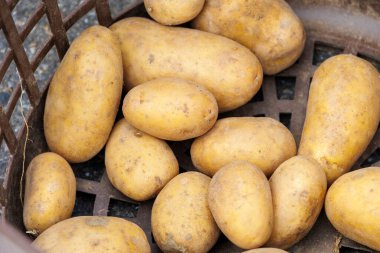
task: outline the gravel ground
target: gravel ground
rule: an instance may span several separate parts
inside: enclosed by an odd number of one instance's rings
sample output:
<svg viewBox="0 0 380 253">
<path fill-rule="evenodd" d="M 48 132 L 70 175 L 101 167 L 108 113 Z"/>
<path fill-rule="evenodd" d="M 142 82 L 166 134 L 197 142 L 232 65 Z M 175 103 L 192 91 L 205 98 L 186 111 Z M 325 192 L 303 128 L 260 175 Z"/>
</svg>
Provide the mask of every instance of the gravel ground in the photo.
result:
<svg viewBox="0 0 380 253">
<path fill-rule="evenodd" d="M 46 15 L 44 15 L 27 37 L 23 44 L 30 61 L 39 49 L 51 34 L 50 27 Z M 58 55 L 54 46 L 41 63 L 35 72 L 35 76 L 37 80 L 38 86 L 41 90 L 46 86 L 49 79 L 54 72 L 59 63 Z M 15 88 L 20 81 L 20 78 L 15 63 L 12 62 L 3 79 L 0 83 L 0 106 L 6 109 L 10 96 Z M 41 1 L 42 0 L 20 0 L 13 10 L 12 15 L 17 27 L 18 31 L 21 31 L 27 20 Z M 70 43 L 86 28 L 94 24 L 98 24 L 95 10 L 93 9 L 72 26 L 67 32 Z M 30 111 L 30 103 L 25 93 L 22 97 L 22 107 L 19 101 L 12 115 L 10 122 L 16 136 L 23 125 L 22 110 L 25 115 Z M 65 17 L 75 9 L 83 0 L 58 0 L 59 7 L 61 11 L 62 16 Z M 4 140 L 0 147 L 0 180 L 3 176 L 9 159 L 9 153 Z M 109 0 L 111 11 L 113 17 L 128 5 L 138 0 Z M 1 63 L 9 47 L 2 30 L 0 30 L 0 61 Z"/>
</svg>

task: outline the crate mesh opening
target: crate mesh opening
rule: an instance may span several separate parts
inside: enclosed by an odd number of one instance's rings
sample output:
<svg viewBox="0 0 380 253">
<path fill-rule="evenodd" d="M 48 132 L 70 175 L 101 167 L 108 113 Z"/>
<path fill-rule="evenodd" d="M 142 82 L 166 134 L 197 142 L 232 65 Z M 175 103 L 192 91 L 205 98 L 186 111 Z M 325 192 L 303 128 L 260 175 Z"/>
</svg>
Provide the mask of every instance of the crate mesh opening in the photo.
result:
<svg viewBox="0 0 380 253">
<path fill-rule="evenodd" d="M 108 216 L 114 216 L 122 218 L 133 218 L 137 217 L 137 213 L 139 208 L 139 204 L 137 203 L 132 203 L 114 199 L 111 198 L 110 201 L 108 209 Z"/>
<path fill-rule="evenodd" d="M 75 204 L 74 209 L 72 215 L 72 217 L 79 216 L 92 216 L 93 214 L 94 204 L 96 196 L 93 194 L 86 193 L 78 191 L 77 190 Z"/>
<path fill-rule="evenodd" d="M 73 12 L 75 8 L 81 4 L 85 0 L 58 0 L 58 6 L 61 12 L 61 15 L 63 18 L 68 16 L 69 14 Z"/>
<path fill-rule="evenodd" d="M 12 61 L 3 78 L 0 84 L 1 88 L 0 95 L 0 104 L 3 108 L 7 107 L 10 98 L 13 92 L 16 88 L 18 86 L 16 85 L 20 83 L 20 77 L 16 66 L 14 62 Z"/>
<path fill-rule="evenodd" d="M 294 100 L 295 89 L 296 81 L 296 77 L 287 77 L 277 76 L 279 77 L 275 77 L 276 90 L 277 94 L 277 99 L 282 100 Z"/>
<path fill-rule="evenodd" d="M 333 56 L 343 53 L 344 49 L 340 48 L 326 44 L 322 42 L 316 42 L 314 46 L 313 59 L 313 65 L 319 66 L 319 65 L 327 59 Z"/>
<path fill-rule="evenodd" d="M 27 121 L 29 114 L 31 111 L 31 106 L 30 102 L 26 93 L 26 91 L 22 91 L 21 95 L 12 113 L 12 115 L 10 119 L 10 124 L 16 136 L 20 135 L 20 131 L 25 125 L 24 119 L 25 120 Z"/>
<path fill-rule="evenodd" d="M 361 165 L 362 168 L 368 167 L 377 162 L 380 161 L 380 148 L 377 148 Z"/>
<path fill-rule="evenodd" d="M 37 6 L 41 5 L 41 0 L 19 0 L 15 7 L 11 12 L 13 20 L 14 20 L 18 31 L 20 33 L 27 21 L 31 15 L 35 11 Z"/>
<path fill-rule="evenodd" d="M 5 56 L 8 51 L 10 51 L 8 42 L 7 41 L 5 37 L 4 33 L 2 29 L 0 29 L 0 66 L 1 64 L 4 60 Z"/>
<path fill-rule="evenodd" d="M 4 139 L 1 141 L 0 152 L 0 182 L 1 184 L 4 179 L 4 175 L 5 177 L 6 172 L 10 159 L 10 152 L 6 143 Z"/>
<path fill-rule="evenodd" d="M 41 92 L 44 92 L 47 87 L 48 83 L 48 82 L 57 68 L 60 62 L 58 54 L 55 46 L 53 46 L 46 55 L 39 65 L 34 73 L 34 75 L 36 79 L 38 87 Z"/>
<path fill-rule="evenodd" d="M 24 41 L 23 45 L 26 53 L 30 62 L 32 62 L 32 60 L 36 55 L 36 54 L 42 47 L 47 41 L 52 34 L 51 31 L 49 23 L 47 18 L 45 14 L 37 23 L 28 35 Z"/>
<path fill-rule="evenodd" d="M 290 113 L 280 113 L 279 115 L 279 119 L 281 123 L 285 125 L 289 130 L 291 125 L 291 120 L 292 114 Z"/>
<path fill-rule="evenodd" d="M 138 0 L 109 0 L 109 4 L 112 18 L 114 18 L 121 14 L 124 9 L 132 4 L 134 4 L 138 2 Z"/>
<path fill-rule="evenodd" d="M 250 101 L 249 103 L 252 103 L 264 101 L 264 99 L 263 90 L 262 85 L 259 90 Z M 264 83 L 263 84 L 264 86 Z"/>
<path fill-rule="evenodd" d="M 93 25 L 97 25 L 98 23 L 98 21 L 95 10 L 93 9 L 92 9 L 81 18 L 67 31 L 67 35 L 70 43 L 71 44 L 75 38 L 79 36 L 82 31 L 89 27 Z"/>
</svg>

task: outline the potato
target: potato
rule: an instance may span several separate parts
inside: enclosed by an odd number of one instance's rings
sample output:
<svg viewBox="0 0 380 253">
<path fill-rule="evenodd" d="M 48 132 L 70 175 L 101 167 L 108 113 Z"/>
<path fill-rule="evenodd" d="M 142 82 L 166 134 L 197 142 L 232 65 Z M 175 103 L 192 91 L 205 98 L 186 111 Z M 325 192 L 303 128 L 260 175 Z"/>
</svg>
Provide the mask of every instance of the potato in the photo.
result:
<svg viewBox="0 0 380 253">
<path fill-rule="evenodd" d="M 272 231 L 273 221 L 273 212 L 271 192 L 269 184 L 267 179 L 261 170 L 248 162 L 242 161 L 234 161 L 221 168 L 213 177 L 209 186 L 208 203 L 213 216 L 218 226 L 230 241 L 239 247 L 245 249 L 250 249 L 262 246 L 269 238 Z"/>
<path fill-rule="evenodd" d="M 221 112 L 234 109 L 248 102 L 261 87 L 263 77 L 262 68 L 258 59 L 251 51 L 238 43 L 224 37 L 192 29 L 175 27 L 167 27 L 143 18 L 133 17 L 119 21 L 110 27 L 117 34 L 120 40 L 124 67 L 124 81 L 128 89 L 148 81 L 161 77 L 177 77 L 193 81 L 206 87 L 215 97 Z"/>
<path fill-rule="evenodd" d="M 170 181 L 158 195 L 153 205 L 151 219 L 153 236 L 160 249 L 164 252 L 175 252 L 198 253 L 208 252 L 216 242 L 220 234 L 220 232 L 212 216 L 207 203 L 207 194 L 210 181 L 210 178 L 198 172 L 187 172 L 179 175 Z"/>
<path fill-rule="evenodd" d="M 56 223 L 70 217 L 74 208 L 76 192 L 76 182 L 74 174 L 69 164 L 60 156 L 52 152 L 48 152 L 35 156 L 27 168 L 26 175 L 25 190 L 23 212 L 23 219 L 26 229 L 33 234 L 37 235 Z"/>
<path fill-rule="evenodd" d="M 70 162 L 75 163 L 87 161 L 97 154 L 104 146 L 112 129 L 120 101 L 123 78 L 121 53 L 118 40 L 109 29 L 101 26 L 94 26 L 85 30 L 79 37 L 75 39 L 57 70 L 51 82 L 46 100 L 44 116 L 44 130 L 47 143 L 51 151 L 56 152 Z"/>
<path fill-rule="evenodd" d="M 44 253 L 76 253 L 82 252 L 101 253 L 105 252 L 114 253 L 120 252 L 137 253 L 151 253 L 150 247 L 145 234 L 139 226 L 131 222 L 121 218 L 113 217 L 91 216 L 79 216 L 63 221 L 51 227 L 43 233 L 34 241 L 32 245 Z"/>
<path fill-rule="evenodd" d="M 191 20 L 197 16 L 200 12 L 204 6 L 205 0 L 185 0 L 187 1 L 179 0 L 172 1 L 164 0 L 144 0 L 144 4 L 147 11 L 150 16 L 155 20 L 160 23 L 164 25 L 177 25 L 185 23 Z"/>
<path fill-rule="evenodd" d="M 125 119 L 133 126 L 151 135 L 162 139 L 176 141 L 184 140 L 200 136 L 209 130 L 215 124 L 218 114 L 218 108 L 217 103 L 214 97 L 207 89 L 202 86 L 189 81 L 177 78 L 159 78 L 142 84 L 129 91 L 124 100 L 122 109 Z"/>
<path fill-rule="evenodd" d="M 350 172 L 342 176 L 335 181 L 329 189 L 326 196 L 325 207 L 326 215 L 334 227 L 342 234 L 346 237 L 375 250 L 380 252 L 380 242 L 379 238 L 380 224 L 380 174 L 380 167 L 370 167 Z"/>
<path fill-rule="evenodd" d="M 225 36 L 238 42 L 252 50 L 258 57 L 264 69 L 264 73 L 269 75 L 278 73 L 290 66 L 298 59 L 302 52 L 305 44 L 306 36 L 302 23 L 287 3 L 283 0 L 213 0 L 207 0 L 203 9 L 199 16 L 193 22 L 194 28 Z"/>
<path fill-rule="evenodd" d="M 273 248 L 256 248 L 258 249 L 247 250 L 249 251 L 245 251 L 242 253 L 286 253 L 288 252 L 281 249 Z"/>
<path fill-rule="evenodd" d="M 121 119 L 115 126 L 111 134 L 106 147 L 105 156 L 105 164 L 108 177 L 113 186 L 127 196 L 135 200 L 140 201 L 146 200 L 155 197 L 162 188 L 174 177 L 179 174 L 179 166 L 175 156 L 166 142 L 151 136 L 136 129 L 127 123 L 125 119 Z"/>
<path fill-rule="evenodd" d="M 218 120 L 214 127 L 206 134 L 196 139 L 193 143 L 190 150 L 192 162 L 197 169 L 208 175 L 213 175 L 223 166 L 234 160 L 245 160 L 257 166 L 269 177 L 278 166 L 283 162 L 296 154 L 296 143 L 290 131 L 283 125 L 279 122 L 273 119 L 265 117 L 231 117 Z"/>
<path fill-rule="evenodd" d="M 324 167 L 329 184 L 348 171 L 364 151 L 373 137 L 379 124 L 380 110 L 380 76 L 376 69 L 368 62 L 355 56 L 343 54 L 330 58 L 321 64 L 315 73 L 310 88 L 306 116 L 298 152 L 301 155 L 310 156 L 317 160 Z"/>
<path fill-rule="evenodd" d="M 291 158 L 280 165 L 271 177 L 269 181 L 271 189 L 273 202 L 274 221 L 273 230 L 270 238 L 266 245 L 279 248 L 286 249 L 292 246 L 305 237 L 315 223 L 322 208 L 327 186 L 326 176 L 323 169 L 319 163 L 313 159 L 301 156 L 297 156 Z"/>
</svg>

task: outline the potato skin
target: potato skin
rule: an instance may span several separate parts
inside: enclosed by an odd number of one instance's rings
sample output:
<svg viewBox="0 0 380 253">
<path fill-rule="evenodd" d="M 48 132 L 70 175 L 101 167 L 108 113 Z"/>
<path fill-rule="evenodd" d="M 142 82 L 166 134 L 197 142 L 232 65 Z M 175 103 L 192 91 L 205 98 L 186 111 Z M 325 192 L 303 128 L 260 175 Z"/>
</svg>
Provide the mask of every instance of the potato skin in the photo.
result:
<svg viewBox="0 0 380 253">
<path fill-rule="evenodd" d="M 113 217 L 91 216 L 78 216 L 58 223 L 47 230 L 38 237 L 32 244 L 36 248 L 45 253 L 59 253 L 63 252 L 67 253 L 86 252 L 96 253 L 111 252 L 146 253 L 150 253 L 151 250 L 145 234 L 139 226 L 131 222 L 121 218 Z"/>
<path fill-rule="evenodd" d="M 327 183 L 326 176 L 323 169 L 319 163 L 311 158 L 300 156 L 295 156 L 281 164 L 271 177 L 269 181 L 271 189 L 273 202 L 274 221 L 273 230 L 270 239 L 265 245 L 285 249 L 289 248 L 306 236 L 316 221 L 323 205 L 327 187 Z"/>
<path fill-rule="evenodd" d="M 215 125 L 209 132 L 202 136 L 197 138 L 193 143 L 190 150 L 192 161 L 195 167 L 207 175 L 213 175 L 223 166 L 234 160 L 245 160 L 257 166 L 269 177 L 278 166 L 283 162 L 296 154 L 296 144 L 293 136 L 287 128 L 279 122 L 268 117 L 231 117 L 218 120 Z"/>
<path fill-rule="evenodd" d="M 144 0 L 144 4 L 148 14 L 155 20 L 160 23 L 164 25 L 177 25 L 185 23 L 191 20 L 197 16 L 201 11 L 204 5 L 205 0 L 185 0 L 187 1 L 179 0 L 172 1 L 162 0 Z"/>
<path fill-rule="evenodd" d="M 119 37 L 123 57 L 124 71 L 124 81 L 128 89 L 148 81 L 161 77 L 177 77 L 193 81 L 206 87 L 215 97 L 221 112 L 234 109 L 248 102 L 261 87 L 263 77 L 262 68 L 258 59 L 251 51 L 238 43 L 224 37 L 192 29 L 176 27 L 166 27 L 148 19 L 133 17 L 119 21 L 110 27 Z"/>
<path fill-rule="evenodd" d="M 303 26 L 299 18 L 295 14 L 289 5 L 283 0 L 207 0 L 202 11 L 193 22 L 194 28 L 225 36 L 234 40 L 249 48 L 256 54 L 260 61 L 264 70 L 264 73 L 269 75 L 277 73 L 292 65 L 300 56 L 304 48 L 306 36 Z"/>
<path fill-rule="evenodd" d="M 48 152 L 35 156 L 27 168 L 26 175 L 23 214 L 23 218 L 24 224 L 27 230 L 37 234 L 42 232 L 56 223 L 70 217 L 74 208 L 76 192 L 76 182 L 74 174 L 69 164 L 60 156 L 52 152 Z"/>
<path fill-rule="evenodd" d="M 115 126 L 111 134 L 106 147 L 105 156 L 105 164 L 108 177 L 113 186 L 127 196 L 135 200 L 142 201 L 155 197 L 162 188 L 174 177 L 179 174 L 179 166 L 174 154 L 166 142 L 144 133 L 129 125 L 125 119 L 121 119 Z"/>
<path fill-rule="evenodd" d="M 288 253 L 288 252 L 281 249 L 273 248 L 256 248 L 258 249 L 254 249 L 242 252 L 243 253 Z"/>
<path fill-rule="evenodd" d="M 97 154 L 104 146 L 112 129 L 120 101 L 123 78 L 121 53 L 117 37 L 107 28 L 100 26 L 92 26 L 84 31 L 79 37 L 75 39 L 58 68 L 51 82 L 46 100 L 44 116 L 44 129 L 46 140 L 50 150 L 60 155 L 70 162 L 75 163 L 87 161 Z"/>
<path fill-rule="evenodd" d="M 215 174 L 210 183 L 208 195 L 208 203 L 213 216 L 220 229 L 229 240 L 242 249 L 250 249 L 262 246 L 269 238 L 272 231 L 273 221 L 273 212 L 271 192 L 269 184 L 267 179 L 261 170 L 248 162 L 242 161 L 234 161 L 223 167 Z"/>
<path fill-rule="evenodd" d="M 315 73 L 310 87 L 309 98 L 307 106 L 306 116 L 298 152 L 301 155 L 313 157 L 324 167 L 327 177 L 329 185 L 340 176 L 350 170 L 355 162 L 364 151 L 373 137 L 378 127 L 380 116 L 380 77 L 378 72 L 371 64 L 364 60 L 352 55 L 343 54 L 330 58 L 321 64 Z"/>
<path fill-rule="evenodd" d="M 124 99 L 122 110 L 125 118 L 131 125 L 151 135 L 162 139 L 176 141 L 184 140 L 200 136 L 209 130 L 215 124 L 218 114 L 218 108 L 217 103 L 213 95 L 203 86 L 187 80 L 176 78 L 159 78 L 139 85 L 130 90 Z"/>
<path fill-rule="evenodd" d="M 325 205 L 326 215 L 334 227 L 342 234 L 346 237 L 375 250 L 380 252 L 380 242 L 379 238 L 380 224 L 379 212 L 380 208 L 380 167 L 370 167 L 350 172 L 338 178 L 329 189 L 326 196 Z"/>
<path fill-rule="evenodd" d="M 151 221 L 152 223 L 152 232 L 156 242 L 162 251 L 167 252 L 176 252 L 199 253 L 208 252 L 216 242 L 220 234 L 220 231 L 215 222 L 209 209 L 207 201 L 207 194 L 210 181 L 210 178 L 198 172 L 186 172 L 179 175 L 170 181 L 158 195 L 153 205 Z"/>
</svg>

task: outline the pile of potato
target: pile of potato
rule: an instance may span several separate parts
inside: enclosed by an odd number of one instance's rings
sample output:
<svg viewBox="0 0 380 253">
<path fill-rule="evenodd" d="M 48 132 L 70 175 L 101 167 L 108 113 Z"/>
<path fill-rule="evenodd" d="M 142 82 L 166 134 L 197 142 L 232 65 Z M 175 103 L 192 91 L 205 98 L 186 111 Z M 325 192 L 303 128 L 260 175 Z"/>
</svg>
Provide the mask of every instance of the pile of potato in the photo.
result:
<svg viewBox="0 0 380 253">
<path fill-rule="evenodd" d="M 44 119 L 45 137 L 51 152 L 41 154 L 34 158 L 27 168 L 24 213 L 24 226 L 38 237 L 32 244 L 43 252 L 150 252 L 149 243 L 143 231 L 134 223 L 115 217 L 70 217 L 74 207 L 76 187 L 74 175 L 69 164 L 88 161 L 104 147 L 106 172 L 112 185 L 127 196 L 139 202 L 155 198 L 151 220 L 153 237 L 163 252 L 209 252 L 222 232 L 235 245 L 252 253 L 279 253 L 300 241 L 312 228 L 325 203 L 326 213 L 334 227 L 345 236 L 376 250 L 380 250 L 380 168 L 366 168 L 347 173 L 369 144 L 377 129 L 380 118 L 380 75 L 370 63 L 353 55 L 339 55 L 326 60 L 315 72 L 310 90 L 301 142 L 298 148 L 292 134 L 282 123 L 267 117 L 231 117 L 218 120 L 218 113 L 232 110 L 249 102 L 262 86 L 263 74 L 275 74 L 292 65 L 303 51 L 306 36 L 301 22 L 284 0 L 205 0 L 179 1 L 145 0 L 146 10 L 157 22 L 145 18 L 133 17 L 119 21 L 109 28 L 96 26 L 87 29 L 74 41 L 52 79 L 46 100 Z M 179 173 L 179 163 L 166 141 L 192 140 L 191 159 L 198 171 Z M 115 124 L 124 84 L 126 93 L 122 106 L 123 117 Z M 193 29 L 169 26 L 192 21 Z"/>
</svg>

